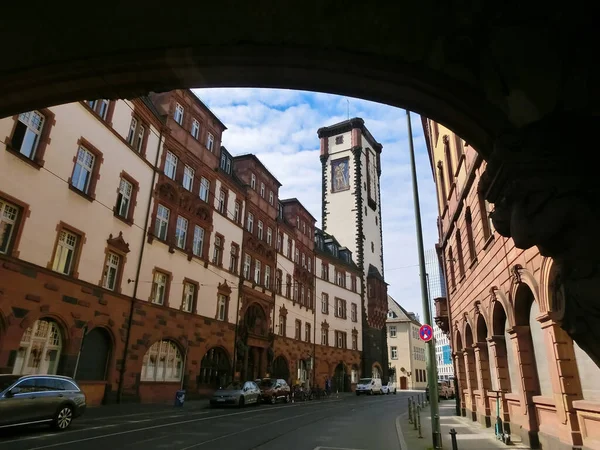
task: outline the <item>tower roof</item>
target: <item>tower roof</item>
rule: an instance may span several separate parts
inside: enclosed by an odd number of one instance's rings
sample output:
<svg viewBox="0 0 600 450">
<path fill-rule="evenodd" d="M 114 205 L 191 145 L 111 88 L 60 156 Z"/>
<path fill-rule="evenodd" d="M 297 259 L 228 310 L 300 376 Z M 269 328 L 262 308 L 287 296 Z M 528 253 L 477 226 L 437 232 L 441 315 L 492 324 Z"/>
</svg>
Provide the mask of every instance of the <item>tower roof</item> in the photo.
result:
<svg viewBox="0 0 600 450">
<path fill-rule="evenodd" d="M 357 128 L 361 130 L 362 133 L 370 144 L 377 152 L 381 152 L 383 147 L 372 135 L 365 125 L 364 119 L 357 117 L 355 117 L 339 123 L 326 127 L 319 128 L 317 132 L 319 138 L 330 137 L 346 132 L 350 131 Z"/>
</svg>

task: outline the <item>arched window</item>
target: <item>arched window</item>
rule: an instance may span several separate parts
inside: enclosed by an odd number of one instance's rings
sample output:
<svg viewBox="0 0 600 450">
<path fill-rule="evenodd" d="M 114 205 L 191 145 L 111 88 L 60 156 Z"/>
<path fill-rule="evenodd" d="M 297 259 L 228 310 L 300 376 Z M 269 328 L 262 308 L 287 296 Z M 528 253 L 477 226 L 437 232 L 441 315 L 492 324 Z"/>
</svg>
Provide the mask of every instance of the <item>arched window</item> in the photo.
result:
<svg viewBox="0 0 600 450">
<path fill-rule="evenodd" d="M 175 343 L 169 340 L 162 340 L 154 343 L 146 353 L 143 359 L 143 364 L 141 376 L 141 381 L 162 382 L 177 382 L 181 380 L 182 372 L 182 355 Z"/>
<path fill-rule="evenodd" d="M 230 364 L 228 356 L 223 349 L 217 347 L 208 350 L 201 361 L 200 374 L 198 382 L 216 389 L 227 384 L 230 370 Z"/>
<path fill-rule="evenodd" d="M 56 374 L 63 344 L 60 330 L 58 326 L 55 322 L 47 320 L 37 320 L 32 326 L 27 328 L 22 337 L 13 370 L 13 374 Z"/>
</svg>

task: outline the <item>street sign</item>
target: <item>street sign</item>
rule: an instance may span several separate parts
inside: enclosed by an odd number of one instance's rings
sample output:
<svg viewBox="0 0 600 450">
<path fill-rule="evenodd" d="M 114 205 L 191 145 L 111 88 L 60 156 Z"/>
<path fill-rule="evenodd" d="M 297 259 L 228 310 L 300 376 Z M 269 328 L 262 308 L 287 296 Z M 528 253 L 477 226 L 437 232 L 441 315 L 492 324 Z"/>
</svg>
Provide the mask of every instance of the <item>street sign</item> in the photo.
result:
<svg viewBox="0 0 600 450">
<path fill-rule="evenodd" d="M 425 342 L 429 342 L 433 337 L 433 330 L 431 326 L 427 324 L 425 324 L 420 327 L 419 331 L 419 335 L 421 339 Z"/>
</svg>

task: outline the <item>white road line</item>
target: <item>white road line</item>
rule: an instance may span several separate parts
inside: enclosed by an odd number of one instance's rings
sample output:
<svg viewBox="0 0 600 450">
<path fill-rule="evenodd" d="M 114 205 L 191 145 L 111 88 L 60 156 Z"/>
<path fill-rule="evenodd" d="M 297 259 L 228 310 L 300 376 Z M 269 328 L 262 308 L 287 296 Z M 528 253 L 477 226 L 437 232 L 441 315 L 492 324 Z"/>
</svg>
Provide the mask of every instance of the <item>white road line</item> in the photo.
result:
<svg viewBox="0 0 600 450">
<path fill-rule="evenodd" d="M 219 415 L 170 423 L 129 430 L 85 438 L 52 444 L 32 448 L 31 450 L 36 450 L 57 447 L 81 442 L 85 442 L 94 440 L 103 439 L 110 437 L 134 433 L 148 430 L 152 430 L 162 428 L 179 425 L 204 421 L 215 419 L 223 417 L 228 417 L 256 413 L 256 410 L 248 410 L 239 412 Z M 293 405 L 277 406 L 260 410 L 267 412 L 285 408 L 300 407 L 305 405 L 318 404 L 324 402 L 306 402 L 304 403 L 298 403 Z M 342 400 L 329 400 L 327 402 L 339 402 Z M 114 425 L 103 426 L 106 427 L 110 427 Z M 114 424 L 118 426 L 122 424 Z M 15 441 L 7 441 L 11 443 Z M 88 428 L 84 430 L 90 430 Z"/>
</svg>

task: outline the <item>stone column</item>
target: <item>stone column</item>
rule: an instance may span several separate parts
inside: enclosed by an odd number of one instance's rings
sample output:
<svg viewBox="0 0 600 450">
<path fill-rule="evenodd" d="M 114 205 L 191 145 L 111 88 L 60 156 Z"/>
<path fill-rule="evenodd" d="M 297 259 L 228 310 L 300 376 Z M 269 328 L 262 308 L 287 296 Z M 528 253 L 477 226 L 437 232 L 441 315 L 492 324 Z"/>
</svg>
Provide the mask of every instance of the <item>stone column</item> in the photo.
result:
<svg viewBox="0 0 600 450">
<path fill-rule="evenodd" d="M 497 380 L 497 389 L 503 391 L 503 393 L 511 391 L 510 379 L 508 363 L 507 348 L 504 335 L 495 335 L 487 339 L 490 353 L 489 357 L 494 359 L 495 372 L 490 375 Z M 510 433 L 510 417 L 507 403 L 504 395 L 501 395 L 502 401 L 500 406 L 501 410 L 501 418 L 505 426 L 505 431 Z"/>
<path fill-rule="evenodd" d="M 491 389 L 489 358 L 487 343 L 478 342 L 473 344 L 476 367 L 476 374 L 478 381 L 479 390 L 481 397 L 481 401 L 477 406 L 477 418 L 479 422 L 487 427 L 491 427 L 491 414 L 489 402 L 487 396 L 489 389 Z"/>
<path fill-rule="evenodd" d="M 455 362 L 456 372 L 455 376 L 457 377 L 459 389 L 455 394 L 459 396 L 460 400 L 461 414 L 463 417 L 466 416 L 466 404 L 464 391 L 467 387 L 467 385 L 464 362 L 464 357 L 462 352 L 455 352 L 453 355 Z"/>
<path fill-rule="evenodd" d="M 525 443 L 533 448 L 537 448 L 539 444 L 538 431 L 538 425 L 535 407 L 532 397 L 539 394 L 539 383 L 533 350 L 530 328 L 529 326 L 516 326 L 508 330 L 513 345 L 513 349 L 516 353 L 520 369 L 520 379 L 513 382 L 521 384 L 521 410 L 525 418 L 523 425 L 525 432 L 519 434 Z"/>
<path fill-rule="evenodd" d="M 477 389 L 477 383 L 475 359 L 473 348 L 465 348 L 463 351 L 463 355 L 465 367 L 466 385 L 468 392 L 465 396 L 466 398 L 465 406 L 473 421 L 477 421 L 477 407 L 473 391 Z"/>
</svg>

